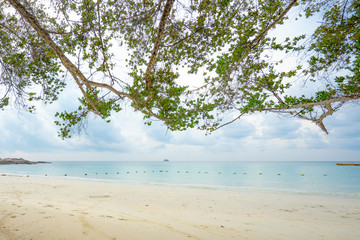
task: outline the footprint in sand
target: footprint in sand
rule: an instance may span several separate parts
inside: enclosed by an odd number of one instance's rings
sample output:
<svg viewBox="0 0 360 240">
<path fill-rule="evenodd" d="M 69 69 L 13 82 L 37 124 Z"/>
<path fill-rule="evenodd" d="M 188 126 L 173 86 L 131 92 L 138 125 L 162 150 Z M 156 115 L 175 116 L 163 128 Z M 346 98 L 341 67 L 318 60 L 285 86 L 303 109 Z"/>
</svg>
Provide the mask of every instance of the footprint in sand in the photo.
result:
<svg viewBox="0 0 360 240">
<path fill-rule="evenodd" d="M 110 195 L 92 195 L 94 196 L 89 196 L 89 198 L 110 198 Z"/>
</svg>

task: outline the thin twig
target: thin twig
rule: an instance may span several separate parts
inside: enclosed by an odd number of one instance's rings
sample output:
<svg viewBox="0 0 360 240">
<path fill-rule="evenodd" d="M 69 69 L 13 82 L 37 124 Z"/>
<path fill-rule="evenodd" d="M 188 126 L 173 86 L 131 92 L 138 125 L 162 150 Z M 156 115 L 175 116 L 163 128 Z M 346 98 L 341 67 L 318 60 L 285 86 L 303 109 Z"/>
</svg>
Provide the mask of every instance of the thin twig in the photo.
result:
<svg viewBox="0 0 360 240">
<path fill-rule="evenodd" d="M 213 130 L 211 131 L 215 131 L 221 128 L 234 122 L 242 117 L 245 113 L 241 113 L 241 114 L 232 120 L 226 123 L 221 125 Z"/>
</svg>

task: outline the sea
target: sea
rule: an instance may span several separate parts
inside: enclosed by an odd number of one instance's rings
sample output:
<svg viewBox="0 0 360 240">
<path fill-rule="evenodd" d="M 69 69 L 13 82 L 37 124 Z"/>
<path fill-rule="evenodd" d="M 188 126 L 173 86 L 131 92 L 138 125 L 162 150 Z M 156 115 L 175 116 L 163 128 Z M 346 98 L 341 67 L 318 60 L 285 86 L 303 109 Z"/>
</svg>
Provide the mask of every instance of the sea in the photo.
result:
<svg viewBox="0 0 360 240">
<path fill-rule="evenodd" d="M 155 184 L 160 185 L 183 186 L 199 188 L 206 188 L 237 189 L 255 191 L 288 192 L 302 194 L 336 195 L 360 198 L 360 166 L 337 166 L 335 162 L 316 162 L 312 161 L 302 162 L 271 162 L 243 161 L 239 162 L 229 161 L 208 162 L 202 161 L 194 162 L 182 161 L 176 162 L 152 161 L 55 161 L 49 164 L 23 165 L 0 165 L 0 175 L 17 175 L 25 177 L 33 176 L 78 179 L 86 181 L 97 181 L 117 183 Z"/>
</svg>

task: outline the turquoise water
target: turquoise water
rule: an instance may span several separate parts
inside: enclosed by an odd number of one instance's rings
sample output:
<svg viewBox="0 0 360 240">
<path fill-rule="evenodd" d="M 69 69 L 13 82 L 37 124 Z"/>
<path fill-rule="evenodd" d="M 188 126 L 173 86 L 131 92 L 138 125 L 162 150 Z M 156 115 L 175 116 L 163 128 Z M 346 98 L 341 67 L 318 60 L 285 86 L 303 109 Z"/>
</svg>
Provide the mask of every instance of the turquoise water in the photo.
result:
<svg viewBox="0 0 360 240">
<path fill-rule="evenodd" d="M 360 197 L 360 167 L 337 166 L 334 162 L 213 162 L 142 162 L 128 161 L 114 162 L 108 161 L 86 162 L 76 162 L 60 161 L 49 164 L 29 165 L 0 165 L 0 173 L 21 175 L 48 176 L 94 180 L 139 183 L 176 185 L 183 185 L 201 187 L 230 188 L 237 188 L 251 190 L 280 191 L 303 193 L 346 195 Z"/>
</svg>

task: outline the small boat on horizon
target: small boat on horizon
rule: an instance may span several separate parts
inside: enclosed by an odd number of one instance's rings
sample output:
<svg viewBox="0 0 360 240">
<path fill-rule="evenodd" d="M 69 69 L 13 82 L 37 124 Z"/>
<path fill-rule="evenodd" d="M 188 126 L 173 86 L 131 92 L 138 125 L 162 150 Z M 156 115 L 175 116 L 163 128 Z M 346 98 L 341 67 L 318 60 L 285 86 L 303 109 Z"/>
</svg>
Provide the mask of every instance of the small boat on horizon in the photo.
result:
<svg viewBox="0 0 360 240">
<path fill-rule="evenodd" d="M 169 162 L 169 160 L 167 159 L 162 160 L 165 162 Z"/>
<path fill-rule="evenodd" d="M 341 166 L 360 166 L 360 163 L 336 163 L 336 165 Z"/>
</svg>

